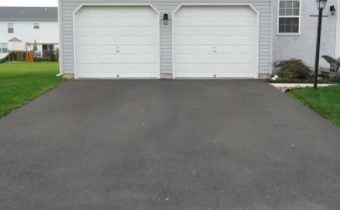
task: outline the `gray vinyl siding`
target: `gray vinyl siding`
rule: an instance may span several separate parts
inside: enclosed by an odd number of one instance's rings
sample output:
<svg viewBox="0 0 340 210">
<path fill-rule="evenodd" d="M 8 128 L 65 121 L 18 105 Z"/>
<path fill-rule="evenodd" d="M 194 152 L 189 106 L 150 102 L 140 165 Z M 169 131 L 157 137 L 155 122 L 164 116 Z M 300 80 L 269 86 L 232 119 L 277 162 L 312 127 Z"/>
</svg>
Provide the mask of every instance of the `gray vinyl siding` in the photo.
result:
<svg viewBox="0 0 340 210">
<path fill-rule="evenodd" d="M 308 65 L 313 68 L 315 60 L 316 41 L 317 31 L 317 17 L 312 17 L 309 15 L 317 15 L 318 13 L 317 7 L 315 1 L 307 0 L 301 0 L 302 5 L 301 12 L 301 30 L 299 35 L 282 35 L 278 34 L 277 23 L 278 25 L 277 14 L 277 0 L 273 0 L 275 3 L 273 11 L 274 17 L 273 32 L 273 62 L 292 58 L 301 59 Z M 332 16 L 330 13 L 330 6 L 334 4 L 337 9 L 337 14 L 339 11 L 339 6 L 337 6 L 337 0 L 329 0 L 323 14 L 328 17 L 323 18 L 322 38 L 320 55 L 329 55 L 335 57 L 336 29 L 337 15 Z M 327 68 L 330 66 L 321 58 L 320 63 L 321 67 Z"/>
<path fill-rule="evenodd" d="M 94 0 L 59 0 L 61 17 L 61 41 L 62 45 L 61 50 L 62 50 L 61 57 L 62 69 L 64 74 L 74 74 L 74 60 L 73 37 L 73 12 L 82 4 L 92 4 L 99 3 L 97 4 L 116 3 L 126 4 L 137 3 L 151 3 L 161 14 L 165 13 L 169 13 L 170 20 L 168 25 L 161 24 L 160 34 L 161 44 L 160 56 L 161 62 L 160 61 L 161 74 L 172 73 L 172 25 L 171 21 L 172 17 L 172 12 L 182 3 L 212 3 L 210 0 L 189 0 L 185 1 L 181 0 L 151 0 L 147 1 L 143 0 L 102 0 L 98 1 Z M 271 18 L 272 14 L 271 11 L 272 9 L 271 0 L 215 0 L 213 3 L 247 3 L 251 4 L 258 10 L 260 22 L 259 33 L 259 74 L 266 74 L 271 73 L 272 67 L 272 23 Z"/>
</svg>

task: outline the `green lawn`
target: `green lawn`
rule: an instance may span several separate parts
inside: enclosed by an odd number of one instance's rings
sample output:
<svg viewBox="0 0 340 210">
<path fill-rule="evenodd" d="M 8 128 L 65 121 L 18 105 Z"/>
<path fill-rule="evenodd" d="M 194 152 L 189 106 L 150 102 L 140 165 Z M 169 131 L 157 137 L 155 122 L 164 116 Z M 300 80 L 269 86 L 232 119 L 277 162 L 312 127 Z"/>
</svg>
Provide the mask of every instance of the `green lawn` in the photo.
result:
<svg viewBox="0 0 340 210">
<path fill-rule="evenodd" d="M 58 63 L 23 63 L 25 62 L 17 63 L 11 63 L 7 62 L 7 63 L 0 64 L 0 117 L 1 117 L 18 108 L 29 102 L 35 98 L 61 83 L 63 80 L 55 76 L 58 72 Z"/>
<path fill-rule="evenodd" d="M 289 94 L 304 104 L 309 107 L 322 116 L 332 121 L 338 126 L 340 126 L 340 85 L 335 85 L 337 86 L 332 86 L 328 87 L 320 88 L 316 91 L 312 88 L 305 88 L 293 90 Z"/>
</svg>

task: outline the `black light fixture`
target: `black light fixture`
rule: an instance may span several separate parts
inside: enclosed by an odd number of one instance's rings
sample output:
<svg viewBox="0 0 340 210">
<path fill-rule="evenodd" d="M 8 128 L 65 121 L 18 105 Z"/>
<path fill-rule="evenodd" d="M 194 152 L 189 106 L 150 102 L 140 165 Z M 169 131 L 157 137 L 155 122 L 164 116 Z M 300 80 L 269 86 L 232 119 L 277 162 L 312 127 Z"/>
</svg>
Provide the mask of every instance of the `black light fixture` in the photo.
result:
<svg viewBox="0 0 340 210">
<path fill-rule="evenodd" d="M 163 21 L 164 25 L 168 25 L 169 19 L 169 15 L 166 13 L 164 13 L 163 16 Z"/>
<path fill-rule="evenodd" d="M 316 0 L 317 5 L 318 9 L 324 9 L 326 5 L 327 1 L 328 0 Z"/>
<path fill-rule="evenodd" d="M 336 13 L 336 9 L 334 5 L 330 6 L 330 11 L 332 15 L 335 15 Z"/>
<path fill-rule="evenodd" d="M 323 11 L 326 6 L 327 2 L 327 0 L 316 0 L 318 11 L 319 9 L 318 20 L 317 36 L 316 51 L 315 63 L 314 82 L 314 89 L 317 89 L 318 87 L 318 77 L 319 65 L 320 51 L 321 33 L 322 29 L 322 25 Z"/>
</svg>

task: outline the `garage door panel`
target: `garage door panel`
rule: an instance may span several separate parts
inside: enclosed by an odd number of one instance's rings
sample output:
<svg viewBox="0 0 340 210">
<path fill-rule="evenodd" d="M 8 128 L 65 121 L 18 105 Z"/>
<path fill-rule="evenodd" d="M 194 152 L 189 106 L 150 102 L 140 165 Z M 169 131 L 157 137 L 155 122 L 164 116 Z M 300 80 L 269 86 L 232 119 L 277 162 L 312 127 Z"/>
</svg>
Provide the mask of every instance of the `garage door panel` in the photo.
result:
<svg viewBox="0 0 340 210">
<path fill-rule="evenodd" d="M 254 53 L 254 49 L 253 45 L 219 45 L 217 48 L 219 54 L 236 54 L 245 55 L 243 54 L 253 55 Z"/>
<path fill-rule="evenodd" d="M 192 63 L 201 64 L 207 64 L 205 63 L 213 64 L 215 60 L 215 58 L 214 56 L 202 55 L 181 55 L 183 56 L 178 56 L 175 58 L 177 63 L 180 64 L 188 64 Z"/>
<path fill-rule="evenodd" d="M 254 43 L 254 37 L 252 36 L 236 36 L 232 35 L 234 36 L 217 36 L 213 37 L 215 38 L 214 40 L 217 45 L 252 45 L 253 47 Z"/>
<path fill-rule="evenodd" d="M 122 64 L 124 65 L 120 65 L 119 71 L 122 72 L 121 74 L 125 72 L 131 72 L 135 70 L 136 68 L 141 70 L 140 73 L 141 74 L 145 73 L 150 74 L 154 73 L 154 68 L 157 68 L 157 65 L 153 64 Z"/>
<path fill-rule="evenodd" d="M 250 65 L 254 63 L 254 56 L 250 54 L 251 55 L 246 55 L 236 54 L 238 55 L 232 54 L 220 54 L 215 56 L 216 60 L 215 63 L 218 64 L 248 64 Z"/>
<path fill-rule="evenodd" d="M 101 36 L 91 37 L 84 37 L 82 36 L 77 38 L 77 44 L 80 46 L 102 46 L 113 45 L 117 45 L 119 44 L 117 38 L 108 36 L 108 37 Z"/>
<path fill-rule="evenodd" d="M 252 26 L 243 27 L 239 26 L 234 26 L 236 27 L 216 27 L 214 30 L 214 35 L 221 35 L 225 36 L 236 35 L 246 35 L 253 34 L 254 32 L 254 30 Z M 177 32 L 183 36 L 203 35 L 210 36 L 212 35 L 211 31 L 211 27 L 203 27 L 195 28 L 195 30 L 194 31 L 192 27 L 184 27 L 180 26 L 176 28 Z"/>
<path fill-rule="evenodd" d="M 252 10 L 249 6 L 245 6 L 239 5 L 241 6 L 235 5 L 229 5 L 231 6 L 225 5 L 215 5 L 217 6 L 211 5 L 205 5 L 199 6 L 194 5 L 190 6 L 186 5 L 179 9 L 184 10 L 185 8 L 185 13 L 177 13 L 177 16 L 184 17 L 189 17 L 196 16 L 203 17 L 220 16 L 221 13 L 225 17 L 233 17 L 238 16 L 243 17 L 247 17 L 251 16 L 256 15 L 256 12 Z M 226 9 L 228 9 L 227 13 Z M 239 9 L 241 8 L 242 10 Z"/>
<path fill-rule="evenodd" d="M 220 54 L 224 54 L 222 55 L 229 54 L 252 55 L 254 54 L 254 49 L 252 45 L 218 45 L 217 47 L 213 47 L 208 45 L 195 46 L 187 45 L 182 45 L 177 47 L 176 52 L 176 56 L 183 55 L 211 55 L 211 52 L 213 52 L 215 48 L 216 50 Z"/>
<path fill-rule="evenodd" d="M 117 69 L 117 72 L 114 73 L 123 73 L 129 70 L 133 70 L 134 68 L 139 67 L 145 71 L 149 73 L 152 72 L 152 67 L 154 66 L 147 64 L 142 65 L 130 64 L 113 64 L 107 63 L 109 64 L 103 63 L 99 63 L 101 64 L 80 64 L 80 66 L 82 69 L 84 73 L 93 73 L 97 72 L 98 67 L 99 68 L 102 70 L 99 72 L 104 73 L 112 73 L 112 69 Z"/>
<path fill-rule="evenodd" d="M 85 56 L 90 55 L 101 56 L 106 55 L 115 54 L 117 47 L 115 46 L 80 46 L 78 50 L 84 52 L 81 54 Z M 119 46 L 120 54 L 125 55 L 123 54 L 132 55 L 150 55 L 155 56 L 154 51 L 154 47 L 150 46 L 137 46 L 139 47 L 133 46 Z"/>
<path fill-rule="evenodd" d="M 129 36 L 117 37 L 111 36 L 97 35 L 99 36 L 91 37 L 85 36 L 79 37 L 77 41 L 81 45 L 79 46 L 86 45 L 96 45 L 94 46 L 101 45 L 105 45 L 103 46 L 110 45 L 142 45 L 146 46 L 149 45 L 153 46 L 157 44 L 158 43 L 156 37 L 157 36 L 137 36 L 139 37 L 133 36 Z"/>
<path fill-rule="evenodd" d="M 81 9 L 76 16 L 76 60 L 77 64 L 76 76 L 80 78 L 121 78 L 126 77 L 139 78 L 150 77 L 159 78 L 159 26 L 158 15 L 150 6 L 109 6 L 105 7 L 95 6 L 89 6 Z"/>
<path fill-rule="evenodd" d="M 139 64 L 153 64 L 155 59 L 155 56 L 153 55 L 134 55 L 126 54 L 128 55 L 118 56 L 119 60 L 119 63 L 124 64 L 132 64 L 136 63 L 137 60 Z"/>
<path fill-rule="evenodd" d="M 115 33 L 120 36 L 131 36 L 131 35 L 135 36 L 136 34 L 136 28 L 132 27 L 120 27 L 115 30 Z M 155 36 L 155 28 L 150 26 L 151 27 L 138 27 L 138 34 L 141 36 Z"/>
<path fill-rule="evenodd" d="M 176 52 L 176 56 L 183 55 L 210 55 L 213 50 L 213 48 L 211 46 L 207 45 L 206 46 L 202 45 L 198 46 L 182 45 L 181 46 L 177 46 Z"/>
<path fill-rule="evenodd" d="M 154 16 L 154 12 L 149 6 L 146 10 L 141 10 L 141 6 L 126 6 L 122 5 L 122 6 L 117 5 L 115 6 L 101 6 L 103 7 L 97 6 L 91 6 L 90 9 L 81 10 L 79 13 L 84 17 L 91 17 L 98 18 L 96 17 L 107 18 L 115 18 L 113 19 L 122 18 L 136 18 L 136 14 L 141 15 L 143 15 L 143 17 L 152 17 Z M 147 7 L 142 7 L 145 8 Z"/>
<path fill-rule="evenodd" d="M 95 34 L 104 34 L 107 36 L 114 36 L 112 37 L 123 35 L 132 36 L 130 35 L 135 35 L 136 31 L 136 29 L 132 27 L 113 27 L 115 28 L 109 27 L 99 27 L 95 26 L 97 27 L 79 27 L 78 29 L 78 33 L 83 34 L 83 36 L 87 37 L 91 37 Z M 146 36 L 154 36 L 155 34 L 154 35 L 155 30 L 154 27 L 141 27 L 138 29 L 138 33 L 141 35 Z"/>
<path fill-rule="evenodd" d="M 175 67 L 185 69 L 185 70 L 177 73 L 176 76 L 180 78 L 180 77 L 203 78 L 215 77 L 232 78 L 240 78 L 244 77 L 248 78 L 256 76 L 249 73 L 252 69 L 253 68 L 248 65 L 240 64 L 236 64 L 220 65 L 222 66 L 216 65 L 213 69 L 211 65 L 212 64 L 191 65 L 183 64 L 179 64 Z M 230 70 L 229 71 L 225 71 L 222 69 L 226 68 Z"/>
<path fill-rule="evenodd" d="M 184 73 L 190 74 L 189 73 L 193 74 L 190 76 L 195 77 L 195 74 L 199 74 L 202 73 L 206 74 L 208 73 L 212 76 L 214 73 L 211 68 L 212 68 L 212 64 L 210 63 L 197 63 L 193 64 L 189 63 L 177 63 L 176 61 L 175 67 L 178 69 L 182 69 L 181 71 L 177 72 L 176 71 L 176 76 L 178 76 Z"/>
<path fill-rule="evenodd" d="M 214 70 L 216 72 L 223 72 L 224 67 L 225 68 L 228 68 L 230 72 L 245 71 L 251 70 L 252 69 L 250 65 L 242 63 L 235 63 L 221 64 L 217 64 L 213 66 L 212 65 L 208 63 L 202 64 L 189 64 L 181 63 L 183 64 L 176 63 L 176 65 L 181 67 L 185 67 L 183 71 L 184 72 L 197 72 L 197 69 L 199 69 L 202 67 L 204 67 L 202 71 L 202 72 L 207 73 L 214 73 L 210 70 Z"/>
<path fill-rule="evenodd" d="M 153 46 L 157 44 L 158 42 L 155 36 L 137 36 L 139 37 L 133 36 L 120 36 L 122 37 L 118 37 L 115 41 L 119 43 L 121 44 L 119 45 L 127 45 L 125 46 L 134 45 L 142 45 L 146 46 L 151 45 Z"/>
<path fill-rule="evenodd" d="M 177 23 L 176 26 L 181 26 L 193 27 L 202 27 L 200 26 L 207 27 L 212 27 L 219 26 L 223 27 L 228 26 L 239 26 L 237 27 L 244 26 L 248 26 L 253 24 L 254 22 L 255 21 L 251 18 L 242 18 L 238 17 L 240 18 L 182 18 L 180 23 Z"/>
<path fill-rule="evenodd" d="M 258 35 L 257 14 L 247 6 L 184 6 L 175 14 L 174 23 L 174 41 L 175 77 L 181 77 L 257 77 L 257 39 Z"/>
<path fill-rule="evenodd" d="M 141 18 L 140 19 L 136 18 L 128 18 L 120 19 L 115 21 L 114 22 L 112 18 L 89 18 L 85 19 L 77 20 L 76 25 L 80 27 L 153 27 L 152 23 L 153 19 L 149 19 Z"/>
<path fill-rule="evenodd" d="M 79 78 L 84 78 L 103 79 L 129 79 L 133 78 L 138 79 L 146 79 L 153 78 L 153 73 L 128 73 L 114 74 L 110 72 L 111 73 L 100 73 L 96 72 L 94 73 L 92 72 L 86 73 L 83 72 L 78 74 L 79 76 Z"/>
<path fill-rule="evenodd" d="M 97 69 L 100 68 L 100 73 L 112 73 L 112 69 L 115 69 L 119 67 L 119 65 L 117 64 L 108 64 L 92 63 L 81 63 L 83 64 L 79 64 L 79 68 L 80 68 L 83 70 L 77 74 L 86 73 L 98 73 Z"/>
<path fill-rule="evenodd" d="M 190 36 L 184 36 L 178 35 L 176 36 L 177 40 L 176 44 L 179 45 L 197 45 L 195 46 L 204 45 L 208 45 L 210 46 L 215 44 L 215 40 L 210 38 L 212 37 L 210 36 L 194 36 L 188 37 Z"/>
<path fill-rule="evenodd" d="M 115 63 L 120 61 L 119 56 L 115 55 L 111 54 L 113 55 L 85 55 L 79 58 L 78 61 L 79 63 L 86 64 L 106 63 Z"/>
<path fill-rule="evenodd" d="M 79 46 L 79 51 L 82 51 L 84 56 L 89 55 L 95 55 L 99 56 L 102 55 L 113 54 L 116 50 L 116 46 Z"/>
<path fill-rule="evenodd" d="M 86 78 L 90 78 L 94 77 L 103 78 L 107 77 L 108 78 L 117 78 L 118 76 L 121 78 L 126 78 L 131 77 L 135 78 L 142 77 L 142 78 L 147 77 L 154 77 L 154 68 L 158 66 L 156 65 L 152 65 L 146 64 L 142 65 L 138 64 L 139 65 L 133 64 L 122 64 L 124 65 L 118 64 L 82 64 L 78 66 L 82 69 L 82 71 L 78 73 L 78 76 Z M 136 72 L 132 72 L 137 68 L 141 70 L 142 71 Z M 96 71 L 100 68 L 100 72 Z M 113 73 L 112 69 L 116 69 Z"/>
<path fill-rule="evenodd" d="M 78 61 L 78 62 L 86 64 L 87 63 L 113 63 L 128 64 L 132 64 L 136 62 L 136 61 L 140 61 L 137 63 L 144 64 L 153 64 L 155 59 L 154 55 L 122 55 L 124 56 L 119 55 L 115 55 L 111 54 L 113 55 L 85 55 L 81 57 Z"/>
<path fill-rule="evenodd" d="M 150 55 L 157 56 L 154 52 L 154 47 L 149 45 L 140 45 L 138 46 L 121 46 L 119 47 L 121 55 L 122 54 L 139 55 Z"/>
<path fill-rule="evenodd" d="M 232 27 L 227 26 L 223 27 L 216 27 L 216 33 L 214 33 L 218 36 L 247 36 L 247 35 L 256 33 L 256 32 L 253 26 L 234 26 Z"/>
</svg>

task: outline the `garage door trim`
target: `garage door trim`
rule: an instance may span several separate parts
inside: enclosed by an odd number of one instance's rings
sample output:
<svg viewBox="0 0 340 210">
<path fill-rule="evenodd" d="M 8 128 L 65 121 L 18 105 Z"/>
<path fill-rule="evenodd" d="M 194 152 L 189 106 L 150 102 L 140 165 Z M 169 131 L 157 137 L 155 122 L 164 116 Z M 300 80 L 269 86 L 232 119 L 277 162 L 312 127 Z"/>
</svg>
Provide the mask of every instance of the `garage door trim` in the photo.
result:
<svg viewBox="0 0 340 210">
<path fill-rule="evenodd" d="M 173 79 L 176 79 L 176 70 L 175 65 L 176 67 L 175 52 L 175 28 L 176 30 L 175 24 L 176 14 L 182 7 L 191 6 L 247 6 L 251 9 L 256 13 L 256 52 L 256 56 L 255 54 L 256 60 L 256 64 L 255 69 L 256 67 L 256 72 L 254 76 L 254 78 L 258 79 L 259 77 L 259 29 L 260 27 L 259 12 L 252 4 L 248 3 L 182 3 L 176 8 L 172 14 L 172 64 L 173 68 L 172 69 L 172 75 Z"/>
<path fill-rule="evenodd" d="M 73 40 L 74 70 L 74 77 L 75 79 L 79 79 L 78 72 L 77 57 L 76 30 L 76 16 L 79 11 L 84 7 L 99 6 L 113 6 L 111 7 L 118 6 L 132 6 L 130 7 L 137 6 L 142 6 L 149 7 L 156 12 L 158 19 L 159 20 L 160 18 L 160 13 L 152 4 L 148 3 L 83 3 L 85 4 L 80 4 L 73 12 L 73 37 L 72 35 Z M 160 79 L 161 78 L 160 73 L 161 75 L 160 66 L 160 21 L 156 21 L 158 22 L 157 31 L 157 36 L 158 34 L 157 46 L 158 44 L 156 55 L 157 53 L 157 63 L 158 75 L 156 79 Z M 113 78 L 108 78 L 111 79 L 115 79 Z M 116 79 L 120 79 L 122 78 L 118 78 Z M 137 79 L 139 78 L 135 78 L 133 79 Z M 141 78 L 144 79 L 146 78 Z"/>
</svg>

